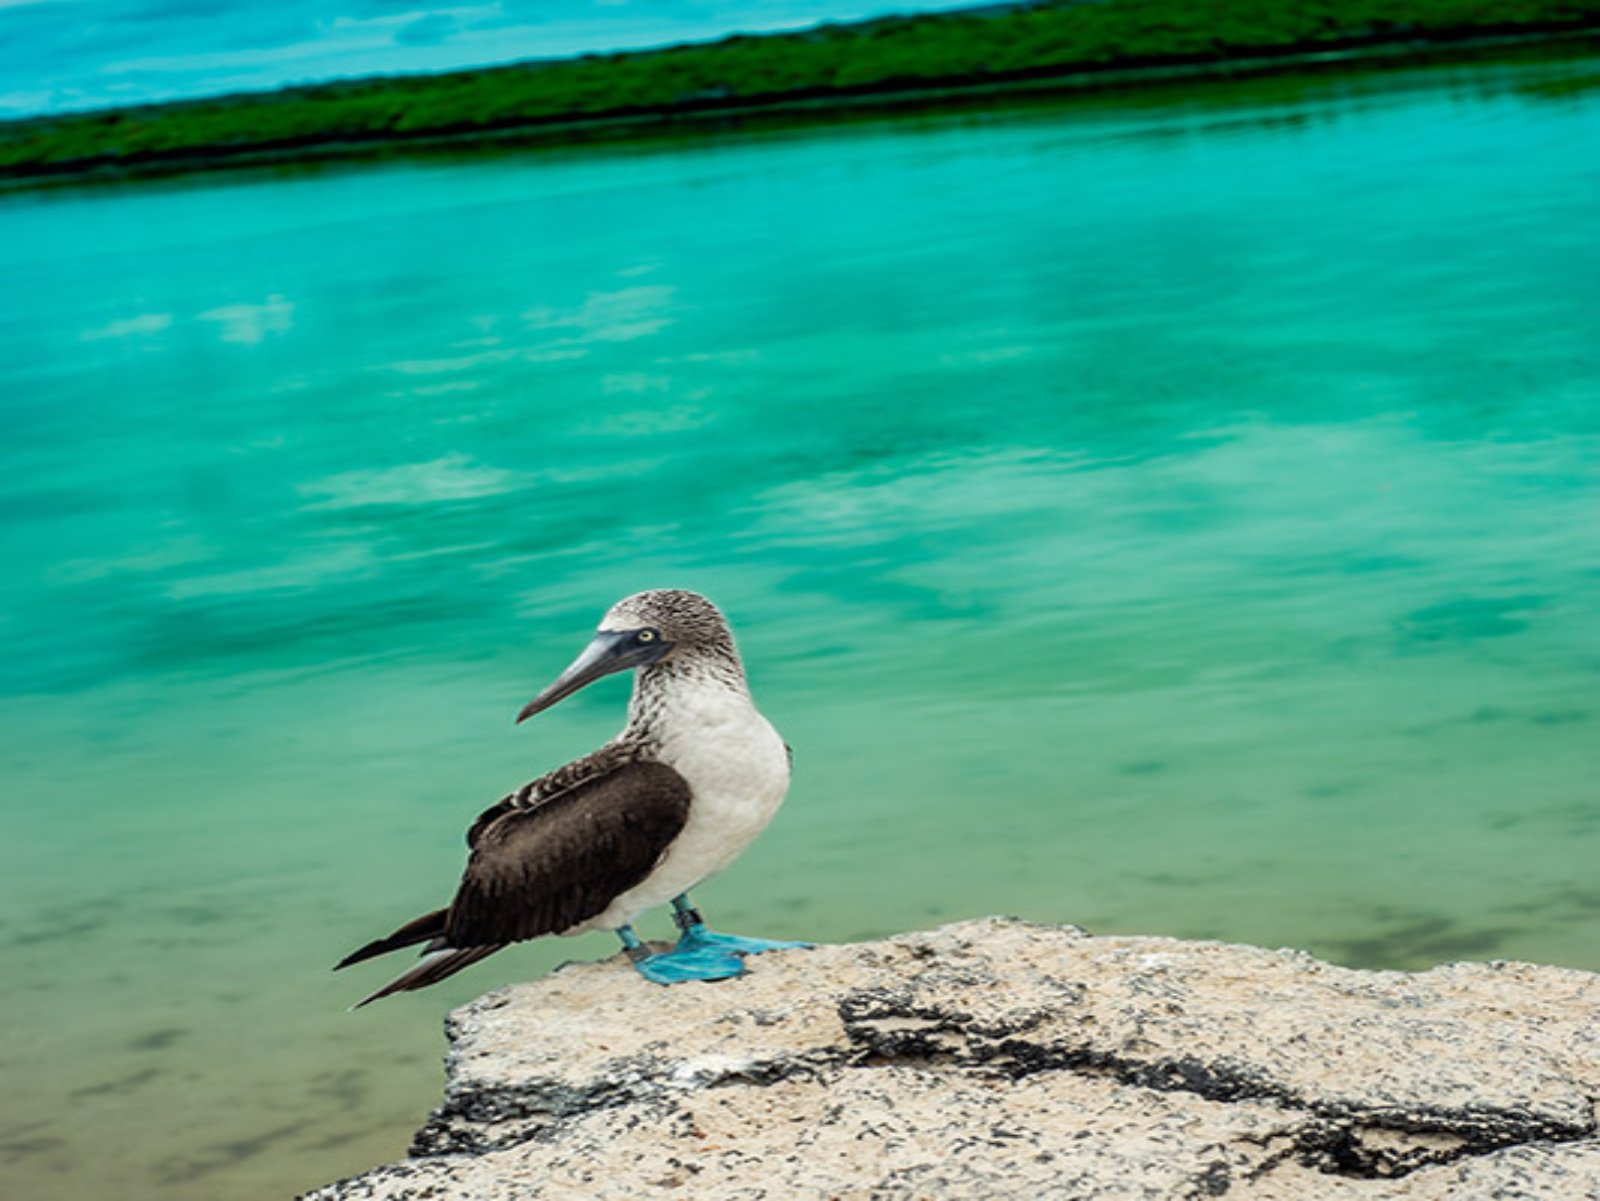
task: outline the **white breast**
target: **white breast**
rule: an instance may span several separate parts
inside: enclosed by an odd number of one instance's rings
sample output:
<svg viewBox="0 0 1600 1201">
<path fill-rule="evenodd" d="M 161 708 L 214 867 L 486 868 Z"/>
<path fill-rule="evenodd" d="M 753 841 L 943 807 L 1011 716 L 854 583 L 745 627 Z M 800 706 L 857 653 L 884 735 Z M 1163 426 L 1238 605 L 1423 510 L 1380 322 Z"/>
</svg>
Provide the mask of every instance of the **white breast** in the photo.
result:
<svg viewBox="0 0 1600 1201">
<path fill-rule="evenodd" d="M 782 739 L 755 707 L 746 692 L 707 683 L 685 683 L 674 689 L 662 720 L 655 729 L 660 758 L 684 777 L 693 792 L 687 824 L 649 878 L 615 899 L 608 909 L 569 933 L 590 929 L 613 929 L 630 923 L 645 910 L 662 905 L 728 866 L 769 823 L 782 802 L 789 783 L 789 756 Z"/>
</svg>

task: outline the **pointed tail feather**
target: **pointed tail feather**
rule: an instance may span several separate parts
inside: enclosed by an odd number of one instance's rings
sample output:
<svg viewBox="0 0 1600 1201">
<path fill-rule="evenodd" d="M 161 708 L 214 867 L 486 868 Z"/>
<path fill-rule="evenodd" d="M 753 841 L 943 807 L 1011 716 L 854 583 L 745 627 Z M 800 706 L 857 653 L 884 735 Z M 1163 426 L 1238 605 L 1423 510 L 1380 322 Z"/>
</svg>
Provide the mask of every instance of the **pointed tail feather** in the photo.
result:
<svg viewBox="0 0 1600 1201">
<path fill-rule="evenodd" d="M 444 934 L 448 910 L 441 909 L 420 917 L 404 925 L 390 935 L 371 942 L 353 952 L 336 964 L 333 970 L 337 970 L 395 950 L 433 940 Z"/>
<path fill-rule="evenodd" d="M 504 943 L 462 948 L 448 948 L 426 953 L 421 961 L 379 989 L 352 1006 L 353 1011 L 374 1001 L 399 992 L 416 990 L 439 982 L 501 949 Z"/>
</svg>

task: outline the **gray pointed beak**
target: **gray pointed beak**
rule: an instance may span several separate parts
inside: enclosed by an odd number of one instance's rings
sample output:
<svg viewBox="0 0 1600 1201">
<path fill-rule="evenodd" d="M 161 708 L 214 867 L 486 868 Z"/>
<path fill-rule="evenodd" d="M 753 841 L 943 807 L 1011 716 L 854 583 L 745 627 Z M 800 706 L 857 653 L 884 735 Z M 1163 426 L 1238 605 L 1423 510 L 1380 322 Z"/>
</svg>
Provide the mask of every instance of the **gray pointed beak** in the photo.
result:
<svg viewBox="0 0 1600 1201">
<path fill-rule="evenodd" d="M 521 710 L 516 719 L 517 724 L 552 706 L 603 676 L 645 665 L 659 659 L 673 645 L 658 639 L 642 647 L 635 640 L 635 631 L 600 631 L 575 660 L 556 679 Z"/>
</svg>

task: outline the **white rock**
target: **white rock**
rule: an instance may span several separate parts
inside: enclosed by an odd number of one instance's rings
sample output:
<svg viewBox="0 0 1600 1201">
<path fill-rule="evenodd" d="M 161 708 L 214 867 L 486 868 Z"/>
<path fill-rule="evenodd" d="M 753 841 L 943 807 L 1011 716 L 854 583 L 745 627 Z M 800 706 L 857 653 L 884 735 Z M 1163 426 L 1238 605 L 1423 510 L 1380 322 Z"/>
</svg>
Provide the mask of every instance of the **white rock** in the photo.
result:
<svg viewBox="0 0 1600 1201">
<path fill-rule="evenodd" d="M 1349 971 L 1294 952 L 1151 938 L 1093 938 L 1075 929 L 988 918 L 871 943 L 762 954 L 740 980 L 662 988 L 642 980 L 620 960 L 566 967 L 542 980 L 492 993 L 452 1014 L 446 1099 L 415 1139 L 414 1157 L 310 1194 L 313 1201 L 685 1197 L 1076 1201 L 1229 1198 L 1239 1201 L 1600 1199 L 1600 975 L 1517 963 L 1451 964 L 1418 974 Z"/>
</svg>

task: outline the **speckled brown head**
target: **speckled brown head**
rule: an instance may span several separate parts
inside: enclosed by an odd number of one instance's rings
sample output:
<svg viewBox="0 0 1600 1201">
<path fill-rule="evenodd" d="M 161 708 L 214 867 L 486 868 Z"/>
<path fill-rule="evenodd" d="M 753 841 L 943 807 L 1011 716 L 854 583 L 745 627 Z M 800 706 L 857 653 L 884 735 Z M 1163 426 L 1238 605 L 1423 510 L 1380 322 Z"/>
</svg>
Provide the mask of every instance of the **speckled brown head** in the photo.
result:
<svg viewBox="0 0 1600 1201">
<path fill-rule="evenodd" d="M 731 674 L 742 683 L 743 673 L 728 623 L 714 604 L 700 594 L 684 590 L 658 589 L 633 594 L 616 603 L 605 615 L 593 640 L 572 664 L 518 714 L 518 722 L 538 713 L 605 675 L 634 668 L 666 672 L 705 670 L 720 675 Z"/>
</svg>

